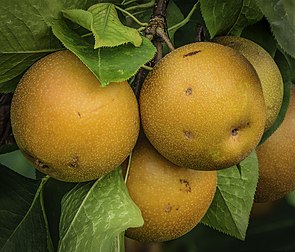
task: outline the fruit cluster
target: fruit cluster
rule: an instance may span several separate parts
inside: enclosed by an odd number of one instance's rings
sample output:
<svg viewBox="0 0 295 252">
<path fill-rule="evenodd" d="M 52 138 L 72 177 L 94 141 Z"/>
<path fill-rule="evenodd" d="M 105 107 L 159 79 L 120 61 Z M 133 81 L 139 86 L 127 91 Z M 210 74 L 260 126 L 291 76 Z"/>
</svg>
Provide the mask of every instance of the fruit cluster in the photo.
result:
<svg viewBox="0 0 295 252">
<path fill-rule="evenodd" d="M 263 144 L 258 146 L 264 132 L 271 127 L 279 113 L 283 96 L 283 83 L 280 71 L 270 55 L 262 48 L 251 41 L 237 37 L 220 37 L 211 42 L 198 42 L 181 47 L 167 54 L 148 74 L 140 94 L 139 105 L 127 81 L 119 83 L 111 83 L 106 87 L 102 87 L 97 79 L 91 72 L 75 55 L 68 51 L 61 51 L 53 53 L 36 62 L 25 74 L 18 85 L 13 98 L 11 110 L 12 129 L 19 148 L 36 169 L 57 179 L 65 181 L 78 182 L 96 179 L 120 166 L 132 151 L 132 157 L 129 163 L 127 185 L 131 197 L 140 208 L 145 222 L 144 227 L 127 229 L 127 235 L 141 241 L 163 241 L 176 238 L 191 230 L 202 218 L 208 209 L 214 197 L 217 181 L 217 170 L 227 168 L 237 164 L 257 148 L 259 163 L 259 181 L 255 198 L 257 202 L 274 200 L 283 196 L 295 188 L 295 156 L 288 153 L 295 145 L 295 88 L 283 125 Z M 138 138 L 140 128 L 140 117 L 144 133 Z"/>
</svg>

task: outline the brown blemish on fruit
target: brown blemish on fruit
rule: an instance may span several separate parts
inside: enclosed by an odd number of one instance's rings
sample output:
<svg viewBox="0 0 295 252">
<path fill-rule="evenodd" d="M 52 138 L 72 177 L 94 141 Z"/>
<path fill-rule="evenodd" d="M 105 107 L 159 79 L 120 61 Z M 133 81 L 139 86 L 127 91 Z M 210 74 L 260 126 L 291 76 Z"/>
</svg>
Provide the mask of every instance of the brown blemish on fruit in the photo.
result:
<svg viewBox="0 0 295 252">
<path fill-rule="evenodd" d="M 48 165 L 41 161 L 37 159 L 36 158 L 35 163 L 40 169 L 48 170 L 50 167 Z"/>
<path fill-rule="evenodd" d="M 188 130 L 184 130 L 183 133 L 184 133 L 184 137 L 189 140 L 193 138 L 194 136 L 192 132 Z"/>
<path fill-rule="evenodd" d="M 231 135 L 233 136 L 237 136 L 238 134 L 238 130 L 239 129 L 235 128 L 231 130 Z"/>
<path fill-rule="evenodd" d="M 32 154 L 27 151 L 23 151 L 25 150 L 22 151 L 24 155 L 29 161 L 33 163 L 39 168 L 44 170 L 53 169 L 48 166 L 50 165 L 48 165 L 42 161 L 37 158 Z"/>
<path fill-rule="evenodd" d="M 186 96 L 188 96 L 192 94 L 192 88 L 190 87 L 188 87 L 185 92 Z"/>
<path fill-rule="evenodd" d="M 77 168 L 78 166 L 78 156 L 73 156 L 72 161 L 68 166 L 70 168 Z"/>
<path fill-rule="evenodd" d="M 192 56 L 197 54 L 198 53 L 202 51 L 200 50 L 195 50 L 197 51 L 193 51 L 188 53 L 182 56 L 185 57 Z"/>
<path fill-rule="evenodd" d="M 164 208 L 164 210 L 166 213 L 170 213 L 171 212 L 173 207 L 172 208 L 172 204 L 171 206 L 169 202 Z"/>
<path fill-rule="evenodd" d="M 79 118 L 81 118 L 81 114 L 78 110 L 77 114 Z"/>
<path fill-rule="evenodd" d="M 184 179 L 179 179 L 179 181 L 184 187 L 185 188 L 180 188 L 180 191 L 183 191 L 188 193 L 191 192 L 191 188 L 188 180 Z"/>
</svg>

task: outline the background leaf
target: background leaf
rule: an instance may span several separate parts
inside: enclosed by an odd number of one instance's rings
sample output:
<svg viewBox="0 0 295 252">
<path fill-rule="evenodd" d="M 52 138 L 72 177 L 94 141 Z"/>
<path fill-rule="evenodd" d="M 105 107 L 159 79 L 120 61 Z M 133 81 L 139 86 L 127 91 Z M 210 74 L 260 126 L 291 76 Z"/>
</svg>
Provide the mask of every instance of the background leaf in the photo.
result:
<svg viewBox="0 0 295 252">
<path fill-rule="evenodd" d="M 247 38 L 248 39 L 256 43 L 262 47 L 274 58 L 277 48 L 277 43 L 270 29 L 269 23 L 268 23 L 266 19 L 263 18 L 263 19 L 256 23 L 256 24 L 249 26 L 242 31 L 241 37 Z"/>
<path fill-rule="evenodd" d="M 229 33 L 235 35 L 240 35 L 243 29 L 249 25 L 253 24 L 261 19 L 262 15 L 258 8 L 253 0 L 231 0 L 227 1 L 207 0 L 200 0 L 201 6 L 201 11 L 206 24 L 206 26 L 209 31 L 211 38 L 212 38 L 218 35 L 225 35 Z"/>
<path fill-rule="evenodd" d="M 234 24 L 228 33 L 228 34 L 238 36 L 240 36 L 244 28 L 250 25 L 254 24 L 258 21 L 262 19 L 263 15 L 256 4 L 257 3 L 253 0 L 243 0 L 242 3 L 239 14 Z"/>
<path fill-rule="evenodd" d="M 1 165 L 0 166 L 0 251 L 19 251 L 21 248 L 27 251 L 52 251 L 52 246 L 47 226 L 47 222 L 42 203 L 42 188 L 46 181 L 47 180 L 42 180 L 42 182 L 33 180 L 23 177 Z"/>
<path fill-rule="evenodd" d="M 143 37 L 143 44 L 139 47 L 135 47 L 129 44 L 116 47 L 108 48 L 103 48 L 99 49 L 99 67 L 98 65 L 100 80 L 104 86 L 110 82 L 115 82 L 122 81 L 126 80 L 135 74 L 138 70 L 143 65 L 154 57 L 156 50 L 153 45 L 147 38 Z"/>
<path fill-rule="evenodd" d="M 258 179 L 258 162 L 256 154 L 254 152 L 240 163 L 239 169 L 235 166 L 230 168 L 218 171 L 218 182 L 216 194 L 210 207 L 202 221 L 202 223 L 220 231 L 242 240 L 245 239 L 246 232 L 248 225 L 248 221 L 253 202 L 255 192 Z"/>
<path fill-rule="evenodd" d="M 59 227 L 61 211 L 61 205 L 62 197 L 72 189 L 76 184 L 77 183 L 70 183 L 56 180 L 52 178 L 50 178 L 45 185 L 43 195 L 44 193 L 44 205 L 48 221 L 48 225 L 54 248 L 56 252 L 58 248 L 59 236 Z"/>
<path fill-rule="evenodd" d="M 59 246 L 59 251 L 99 251 L 103 252 L 110 251 L 114 244 L 114 239 L 129 227 L 137 227 L 143 225 L 143 220 L 141 216 L 140 211 L 129 196 L 126 186 L 119 169 L 108 174 L 95 182 L 80 183 L 76 186 L 63 198 L 62 205 L 62 212 L 60 226 L 60 234 L 61 238 Z"/>
<path fill-rule="evenodd" d="M 292 0 L 256 0 L 256 2 L 262 12 L 270 23 L 272 30 L 280 46 L 289 54 L 293 57 L 295 57 L 295 2 Z"/>
</svg>

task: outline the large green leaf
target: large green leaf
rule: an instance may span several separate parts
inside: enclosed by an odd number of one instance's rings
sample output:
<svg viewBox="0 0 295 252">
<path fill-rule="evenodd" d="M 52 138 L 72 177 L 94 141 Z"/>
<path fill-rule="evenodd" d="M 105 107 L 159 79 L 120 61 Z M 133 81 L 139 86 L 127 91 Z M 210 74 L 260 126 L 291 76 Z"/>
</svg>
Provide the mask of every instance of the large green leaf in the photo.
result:
<svg viewBox="0 0 295 252">
<path fill-rule="evenodd" d="M 146 38 L 143 37 L 143 42 L 140 47 L 135 47 L 129 44 L 116 47 L 108 48 L 99 48 L 99 73 L 100 79 L 103 85 L 113 82 L 123 81 L 129 78 L 135 74 L 141 66 L 142 66 L 153 58 L 156 52 L 156 50 L 152 43 Z"/>
<path fill-rule="evenodd" d="M 121 245 L 114 246 L 120 237 L 121 233 L 130 227 L 137 227 L 143 225 L 143 220 L 139 209 L 130 198 L 125 184 L 119 169 L 112 172 L 95 182 L 81 183 L 77 184 L 63 199 L 62 204 L 62 211 L 60 225 L 60 236 L 59 251 L 72 251 L 79 252 L 79 251 L 100 252 L 112 251 L 111 249 L 115 247 L 121 247 Z"/>
<path fill-rule="evenodd" d="M 249 25 L 253 24 L 261 19 L 262 15 L 258 8 L 253 0 L 231 0 L 227 1 L 209 0 L 200 0 L 201 6 L 201 11 L 211 38 L 217 35 L 224 35 L 229 33 L 236 35 L 240 35 L 243 29 Z"/>
<path fill-rule="evenodd" d="M 8 90 L 9 81 L 24 72 L 34 62 L 48 53 L 61 49 L 62 45 L 51 32 L 50 24 L 51 24 L 61 17 L 61 10 L 75 7 L 76 8 L 87 8 L 92 4 L 96 2 L 95 0 L 73 0 L 69 1 L 65 0 L 46 0 L 42 1 L 36 0 L 25 0 L 21 1 L 15 0 L 11 0 L 1 4 L 0 5 L 0 83 L 6 86 L 3 89 Z M 10 84 L 15 84 L 15 81 Z"/>
<path fill-rule="evenodd" d="M 256 0 L 256 2 L 262 12 L 270 23 L 272 30 L 280 46 L 289 54 L 293 57 L 295 57 L 295 4 L 294 0 Z"/>
<path fill-rule="evenodd" d="M 43 205 L 42 192 L 43 187 L 46 182 L 46 178 L 40 182 L 23 177 L 1 165 L 0 166 L 0 251 L 53 251 L 53 249 L 49 233 Z"/>
<path fill-rule="evenodd" d="M 244 240 L 245 238 L 250 213 L 252 206 L 257 183 L 258 181 L 258 162 L 256 154 L 254 152 L 240 163 L 239 167 L 234 166 L 230 168 L 218 171 L 218 182 L 216 194 L 210 207 L 202 221 L 202 223 L 220 231 L 240 239 Z"/>
</svg>

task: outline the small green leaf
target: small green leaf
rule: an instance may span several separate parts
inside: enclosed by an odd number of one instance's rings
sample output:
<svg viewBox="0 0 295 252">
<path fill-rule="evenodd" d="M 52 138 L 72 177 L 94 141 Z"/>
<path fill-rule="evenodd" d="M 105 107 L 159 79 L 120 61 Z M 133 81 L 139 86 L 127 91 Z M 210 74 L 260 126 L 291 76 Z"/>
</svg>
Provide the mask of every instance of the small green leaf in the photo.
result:
<svg viewBox="0 0 295 252">
<path fill-rule="evenodd" d="M 62 211 L 60 225 L 60 236 L 59 251 L 90 251 L 100 252 L 113 251 L 110 249 L 114 248 L 116 240 L 120 234 L 130 227 L 137 227 L 143 225 L 143 220 L 139 209 L 130 198 L 120 170 L 119 169 L 108 174 L 102 178 L 94 182 L 82 183 L 77 184 L 69 193 L 64 196 L 62 203 Z M 121 247 L 121 245 L 116 245 L 116 247 Z"/>
<path fill-rule="evenodd" d="M 239 169 L 235 166 L 230 168 L 218 171 L 218 183 L 216 193 L 212 203 L 210 207 L 202 221 L 202 223 L 220 231 L 226 233 L 239 239 L 244 240 L 245 238 L 250 213 L 252 206 L 257 183 L 258 181 L 258 161 L 255 152 L 254 152 L 240 163 L 240 167 Z"/>
<path fill-rule="evenodd" d="M 243 3 L 236 21 L 228 33 L 228 34 L 238 36 L 240 36 L 244 28 L 257 22 L 262 19 L 263 15 L 256 4 L 254 0 L 243 0 Z"/>
<path fill-rule="evenodd" d="M 295 2 L 292 0 L 256 0 L 256 2 L 262 12 L 269 22 L 272 30 L 280 46 L 289 54 L 293 57 L 295 57 Z"/>
<path fill-rule="evenodd" d="M 93 21 L 91 25 L 91 29 L 94 35 L 95 39 L 95 48 L 106 47 L 112 47 L 124 44 L 130 42 L 137 47 L 141 45 L 142 39 L 139 33 L 136 29 L 128 27 L 123 25 L 119 19 L 114 5 L 109 3 L 102 3 L 91 6 L 88 10 L 93 16 Z"/>
<path fill-rule="evenodd" d="M 43 187 L 47 180 L 47 179 L 40 181 L 33 180 L 23 177 L 1 165 L 0 166 L 0 247 L 0 251 L 18 251 L 22 250 L 27 251 L 53 251 L 53 249 L 49 233 L 43 205 L 42 192 Z"/>
<path fill-rule="evenodd" d="M 129 44 L 116 47 L 108 48 L 99 48 L 99 73 L 100 79 L 103 85 L 106 85 L 111 82 L 116 82 L 123 81 L 129 78 L 135 74 L 138 70 L 143 65 L 154 57 L 156 50 L 152 43 L 148 39 L 143 37 L 143 44 L 139 47 L 135 47 Z"/>
</svg>

